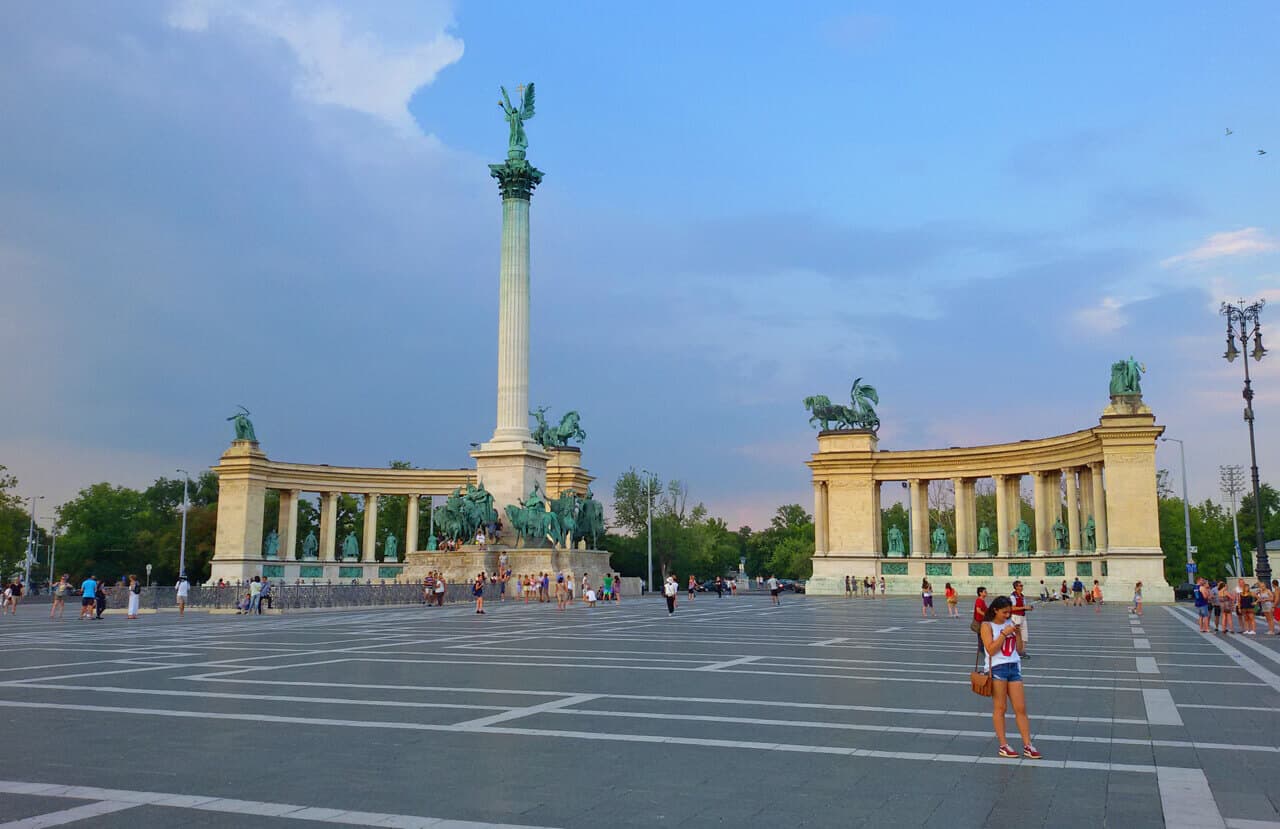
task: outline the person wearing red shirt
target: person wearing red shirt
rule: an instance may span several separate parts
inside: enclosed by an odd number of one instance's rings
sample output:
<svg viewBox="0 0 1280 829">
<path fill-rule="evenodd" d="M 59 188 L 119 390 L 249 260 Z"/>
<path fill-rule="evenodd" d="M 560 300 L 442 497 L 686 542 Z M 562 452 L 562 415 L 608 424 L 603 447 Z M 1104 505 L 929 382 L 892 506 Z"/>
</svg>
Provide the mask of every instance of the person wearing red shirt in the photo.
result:
<svg viewBox="0 0 1280 829">
<path fill-rule="evenodd" d="M 978 587 L 973 610 L 973 620 L 971 623 L 971 628 L 978 636 L 978 647 L 981 652 L 983 650 L 983 646 L 980 633 L 982 624 L 985 620 L 986 613 L 988 609 L 988 605 L 986 599 L 987 595 L 987 591 L 985 587 Z"/>
<path fill-rule="evenodd" d="M 1025 648 L 1029 640 L 1029 632 L 1026 615 L 1034 607 L 1027 603 L 1023 594 L 1023 585 L 1020 580 L 1013 583 L 1013 592 L 1009 598 L 1013 605 L 1012 610 L 1011 621 L 1020 628 L 1023 647 L 1022 659 L 1028 659 Z"/>
</svg>

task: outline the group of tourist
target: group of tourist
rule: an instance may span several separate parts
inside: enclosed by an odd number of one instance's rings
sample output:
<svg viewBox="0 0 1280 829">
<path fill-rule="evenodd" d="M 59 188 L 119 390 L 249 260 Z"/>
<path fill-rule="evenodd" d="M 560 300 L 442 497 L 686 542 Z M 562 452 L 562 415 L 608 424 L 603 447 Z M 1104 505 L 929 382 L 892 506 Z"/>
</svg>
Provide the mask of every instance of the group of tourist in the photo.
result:
<svg viewBox="0 0 1280 829">
<path fill-rule="evenodd" d="M 447 584 L 446 579 L 441 571 L 430 571 L 423 579 L 423 600 L 429 606 L 433 605 L 442 607 L 444 602 Z"/>
<path fill-rule="evenodd" d="M 485 588 L 496 585 L 499 601 L 506 601 L 510 584 L 516 600 L 522 600 L 526 605 L 531 601 L 548 604 L 554 598 L 559 611 L 570 607 L 578 596 L 587 607 L 595 607 L 598 602 L 620 602 L 621 574 L 607 572 L 602 576 L 599 591 L 592 584 L 590 574 L 584 571 L 579 587 L 572 573 L 557 572 L 553 583 L 550 572 L 515 574 L 505 565 L 505 553 L 500 559 L 498 571 L 492 575 L 484 571 L 477 574 L 471 585 L 472 596 L 475 602 L 477 614 L 484 615 Z M 439 603 L 443 602 L 444 582 L 442 574 L 437 573 L 428 577 Z"/>
<path fill-rule="evenodd" d="M 4 589 L 0 603 L 0 615 L 7 614 L 12 615 L 16 615 L 16 610 L 23 593 L 23 584 L 20 578 L 15 577 L 12 581 L 4 585 Z"/>
<path fill-rule="evenodd" d="M 860 595 L 866 598 L 875 598 L 878 590 L 880 598 L 884 598 L 886 594 L 886 583 L 883 576 L 878 579 L 870 576 L 866 576 L 860 579 L 854 576 L 845 575 L 845 598 L 852 598 Z"/>
<path fill-rule="evenodd" d="M 1212 632 L 1224 634 L 1257 635 L 1257 615 L 1261 613 L 1267 625 L 1267 635 L 1277 635 L 1277 627 L 1280 622 L 1280 580 L 1272 580 L 1269 585 L 1262 581 L 1250 582 L 1243 578 L 1238 578 L 1233 589 L 1224 579 L 1215 583 L 1201 576 L 1196 583 L 1193 599 L 1199 621 L 1199 628 L 1202 633 L 1209 633 L 1212 618 Z"/>
</svg>

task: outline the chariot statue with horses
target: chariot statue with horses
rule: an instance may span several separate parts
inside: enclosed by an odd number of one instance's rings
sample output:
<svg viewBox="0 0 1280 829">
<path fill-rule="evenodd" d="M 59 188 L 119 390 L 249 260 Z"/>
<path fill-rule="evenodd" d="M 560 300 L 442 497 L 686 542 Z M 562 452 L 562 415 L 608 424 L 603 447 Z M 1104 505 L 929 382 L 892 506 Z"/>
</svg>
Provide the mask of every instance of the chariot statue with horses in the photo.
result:
<svg viewBox="0 0 1280 829">
<path fill-rule="evenodd" d="M 530 416 L 536 419 L 537 426 L 532 433 L 533 440 L 547 449 L 569 446 L 569 440 L 585 441 L 586 434 L 580 425 L 580 414 L 574 410 L 567 412 L 561 419 L 558 425 L 553 426 L 549 424 L 545 417 L 548 407 L 538 407 L 536 411 L 530 412 Z"/>
<path fill-rule="evenodd" d="M 874 407 L 879 404 L 878 393 L 874 387 L 862 383 L 861 378 L 857 378 L 852 385 L 850 394 L 851 404 L 847 406 L 833 403 L 824 394 L 804 398 L 805 409 L 811 412 L 810 425 L 818 427 L 821 431 L 836 430 L 862 430 L 874 432 L 878 431 L 880 422 Z"/>
</svg>

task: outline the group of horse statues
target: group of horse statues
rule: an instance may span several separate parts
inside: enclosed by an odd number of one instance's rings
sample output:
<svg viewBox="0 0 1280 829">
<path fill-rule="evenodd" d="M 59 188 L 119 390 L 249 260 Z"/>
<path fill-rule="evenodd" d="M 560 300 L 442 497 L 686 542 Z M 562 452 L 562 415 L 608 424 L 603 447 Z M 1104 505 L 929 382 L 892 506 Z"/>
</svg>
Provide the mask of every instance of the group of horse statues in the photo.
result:
<svg viewBox="0 0 1280 829">
<path fill-rule="evenodd" d="M 574 546 L 589 538 L 593 549 L 605 529 L 602 505 L 588 491 L 586 498 L 571 490 L 565 490 L 555 499 L 545 499 L 536 483 L 528 496 L 519 504 L 506 505 L 505 509 L 508 526 L 515 532 L 518 546 L 532 547 L 553 546 Z M 443 504 L 433 511 L 434 532 L 441 538 L 466 544 L 484 531 L 486 538 L 492 537 L 500 519 L 491 493 L 481 483 L 477 485 L 468 484 L 465 491 L 460 487 L 454 490 Z"/>
<path fill-rule="evenodd" d="M 542 406 L 529 413 L 537 422 L 537 426 L 532 432 L 532 439 L 547 449 L 568 446 L 571 439 L 575 439 L 580 442 L 586 439 L 586 434 L 580 425 L 580 414 L 574 410 L 568 411 L 555 426 L 550 425 L 545 417 L 548 407 Z"/>
</svg>

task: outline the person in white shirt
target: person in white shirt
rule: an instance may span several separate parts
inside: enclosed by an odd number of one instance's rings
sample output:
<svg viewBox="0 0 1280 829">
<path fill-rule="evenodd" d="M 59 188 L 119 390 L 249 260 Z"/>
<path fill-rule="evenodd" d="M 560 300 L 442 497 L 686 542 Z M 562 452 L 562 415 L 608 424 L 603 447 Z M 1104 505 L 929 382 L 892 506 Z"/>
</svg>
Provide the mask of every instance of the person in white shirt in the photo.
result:
<svg viewBox="0 0 1280 829">
<path fill-rule="evenodd" d="M 185 615 L 185 608 L 189 595 L 190 584 L 185 575 L 181 575 L 176 585 L 176 600 L 180 616 Z"/>
<path fill-rule="evenodd" d="M 674 613 L 677 595 L 679 588 L 674 576 L 668 576 L 663 586 L 663 593 L 667 604 L 669 617 Z"/>
<path fill-rule="evenodd" d="M 772 573 L 766 583 L 766 587 L 770 592 L 773 605 L 780 605 L 780 593 L 781 591 L 780 584 L 776 578 Z"/>
</svg>

